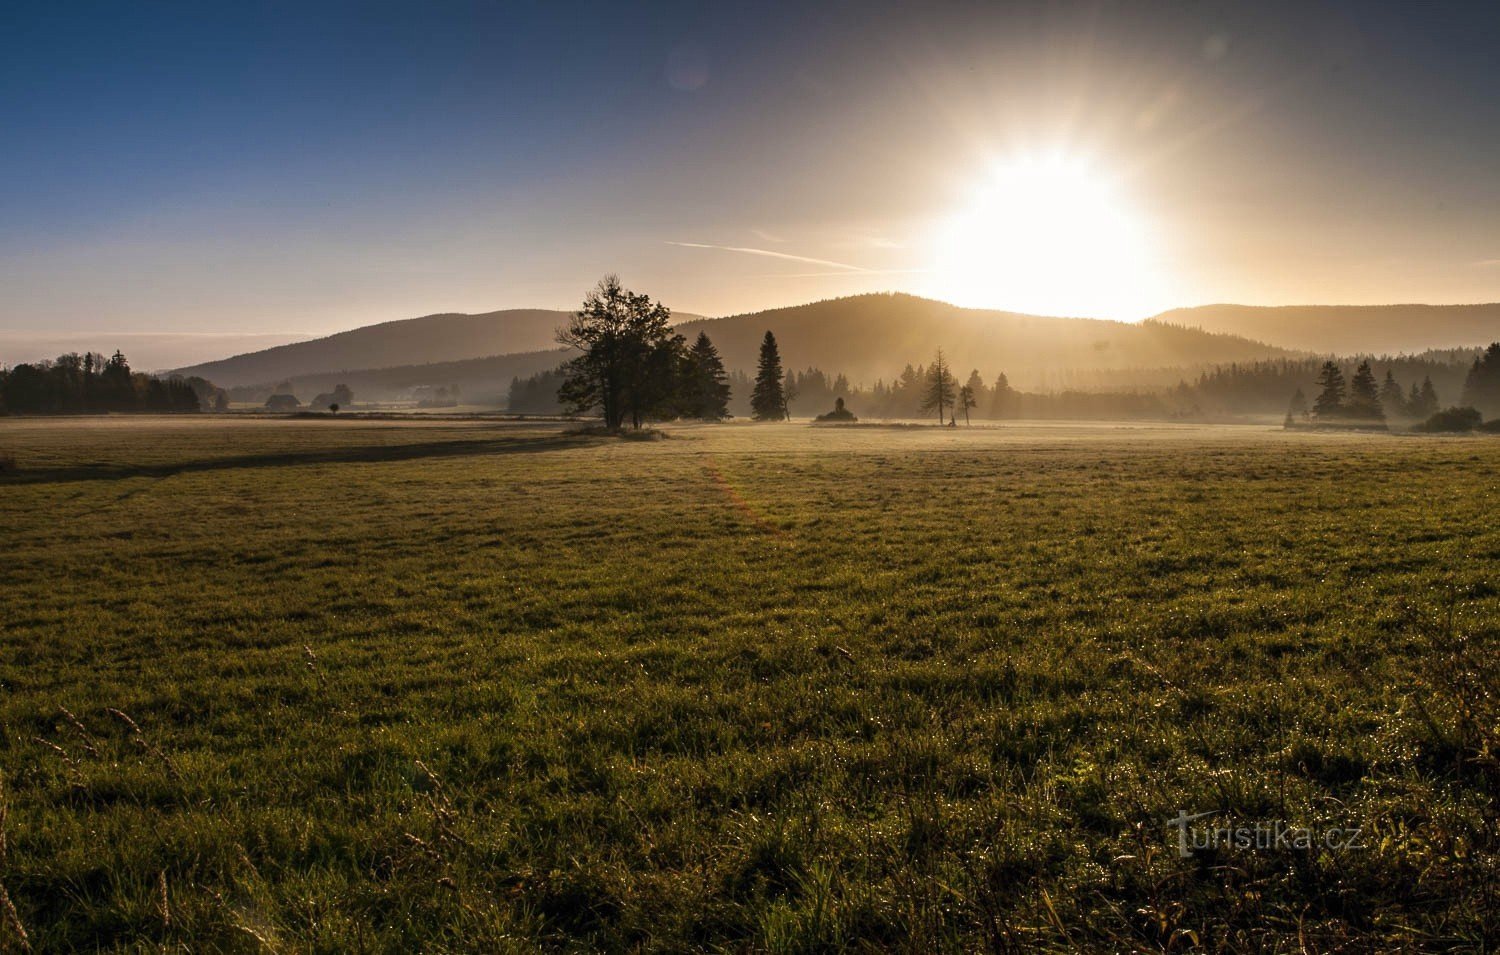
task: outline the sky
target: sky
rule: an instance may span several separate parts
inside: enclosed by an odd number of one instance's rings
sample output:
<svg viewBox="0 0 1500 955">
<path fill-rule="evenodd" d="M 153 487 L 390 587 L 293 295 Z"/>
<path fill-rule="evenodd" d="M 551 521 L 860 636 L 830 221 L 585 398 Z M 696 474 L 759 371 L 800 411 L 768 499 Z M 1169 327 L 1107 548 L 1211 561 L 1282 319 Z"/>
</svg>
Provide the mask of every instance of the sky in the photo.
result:
<svg viewBox="0 0 1500 955">
<path fill-rule="evenodd" d="M 310 335 L 433 312 L 572 306 L 607 271 L 678 310 L 720 316 L 870 291 L 905 290 L 967 305 L 1134 320 L 1171 307 L 1218 302 L 1267 304 L 1497 301 L 1500 290 L 1500 4 L 1261 3 L 647 4 L 54 2 L 7 1 L 0 16 L 0 334 L 98 335 L 104 351 L 110 334 Z"/>
</svg>

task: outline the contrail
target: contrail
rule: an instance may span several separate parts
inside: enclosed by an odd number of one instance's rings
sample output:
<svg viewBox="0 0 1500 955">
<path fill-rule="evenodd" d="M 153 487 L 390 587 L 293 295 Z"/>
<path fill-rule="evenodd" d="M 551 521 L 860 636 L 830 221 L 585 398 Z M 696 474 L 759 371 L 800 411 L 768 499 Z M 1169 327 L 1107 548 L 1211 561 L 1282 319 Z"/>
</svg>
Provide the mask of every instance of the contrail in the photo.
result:
<svg viewBox="0 0 1500 955">
<path fill-rule="evenodd" d="M 734 247 L 710 244 L 673 241 L 668 240 L 666 244 L 682 247 L 727 251 L 800 262 L 840 269 L 847 272 L 860 273 L 870 273 L 876 271 L 851 264 L 767 250 L 745 247 Z"/>
</svg>

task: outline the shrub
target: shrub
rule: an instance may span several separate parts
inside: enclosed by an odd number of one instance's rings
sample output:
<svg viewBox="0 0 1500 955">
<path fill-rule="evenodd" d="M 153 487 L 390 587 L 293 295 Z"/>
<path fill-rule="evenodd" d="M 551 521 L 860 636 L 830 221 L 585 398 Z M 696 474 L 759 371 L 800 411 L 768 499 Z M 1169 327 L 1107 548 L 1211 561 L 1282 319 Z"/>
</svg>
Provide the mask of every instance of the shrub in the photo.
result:
<svg viewBox="0 0 1500 955">
<path fill-rule="evenodd" d="M 1489 433 L 1500 433 L 1500 418 L 1495 418 L 1478 426 L 1479 430 Z"/>
<path fill-rule="evenodd" d="M 1472 431 L 1480 425 L 1483 416 L 1473 407 L 1451 407 L 1434 414 L 1424 422 L 1416 426 L 1416 430 L 1431 433 L 1456 433 Z"/>
</svg>

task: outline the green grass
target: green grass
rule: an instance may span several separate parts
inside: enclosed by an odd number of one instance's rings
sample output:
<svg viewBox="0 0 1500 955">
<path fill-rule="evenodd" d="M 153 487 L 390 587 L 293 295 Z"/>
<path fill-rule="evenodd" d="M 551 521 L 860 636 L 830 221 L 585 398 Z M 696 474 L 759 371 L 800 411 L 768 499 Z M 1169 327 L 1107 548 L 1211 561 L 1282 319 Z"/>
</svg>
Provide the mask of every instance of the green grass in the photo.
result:
<svg viewBox="0 0 1500 955">
<path fill-rule="evenodd" d="M 488 422 L 0 420 L 0 446 L 18 465 L 0 476 L 0 774 L 4 805 L 0 946 L 38 950 L 318 951 L 1010 949 L 1180 950 L 1492 949 L 1500 935 L 1496 666 L 1500 629 L 1500 443 L 1493 439 L 1287 433 L 1259 428 L 1021 426 L 948 430 L 729 425 L 670 429 L 668 440 L 626 442 Z M 1167 819 L 1181 810 L 1363 831 L 1364 849 L 1211 851 L 1180 860 Z"/>
</svg>

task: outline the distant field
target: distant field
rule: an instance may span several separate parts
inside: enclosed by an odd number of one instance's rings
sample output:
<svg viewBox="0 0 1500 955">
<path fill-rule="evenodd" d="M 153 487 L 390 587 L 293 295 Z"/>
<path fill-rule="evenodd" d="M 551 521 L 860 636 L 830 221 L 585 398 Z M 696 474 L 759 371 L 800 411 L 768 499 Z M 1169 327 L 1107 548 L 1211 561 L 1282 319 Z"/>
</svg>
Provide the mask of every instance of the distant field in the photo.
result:
<svg viewBox="0 0 1500 955">
<path fill-rule="evenodd" d="M 1010 425 L 974 430 L 733 425 L 671 428 L 665 441 L 623 441 L 563 434 L 557 424 L 223 419 L 0 419 L 0 446 L 18 465 L 0 476 L 0 817 L 1 951 L 27 933 L 33 950 L 342 951 L 975 949 L 1325 951 L 1336 948 L 1483 949 L 1500 939 L 1500 681 L 1500 439 L 1291 433 L 1256 427 Z M 1180 859 L 1171 816 L 1214 811 L 1202 824 L 1271 821 L 1317 830 L 1360 828 L 1356 849 L 1207 849 Z"/>
</svg>

